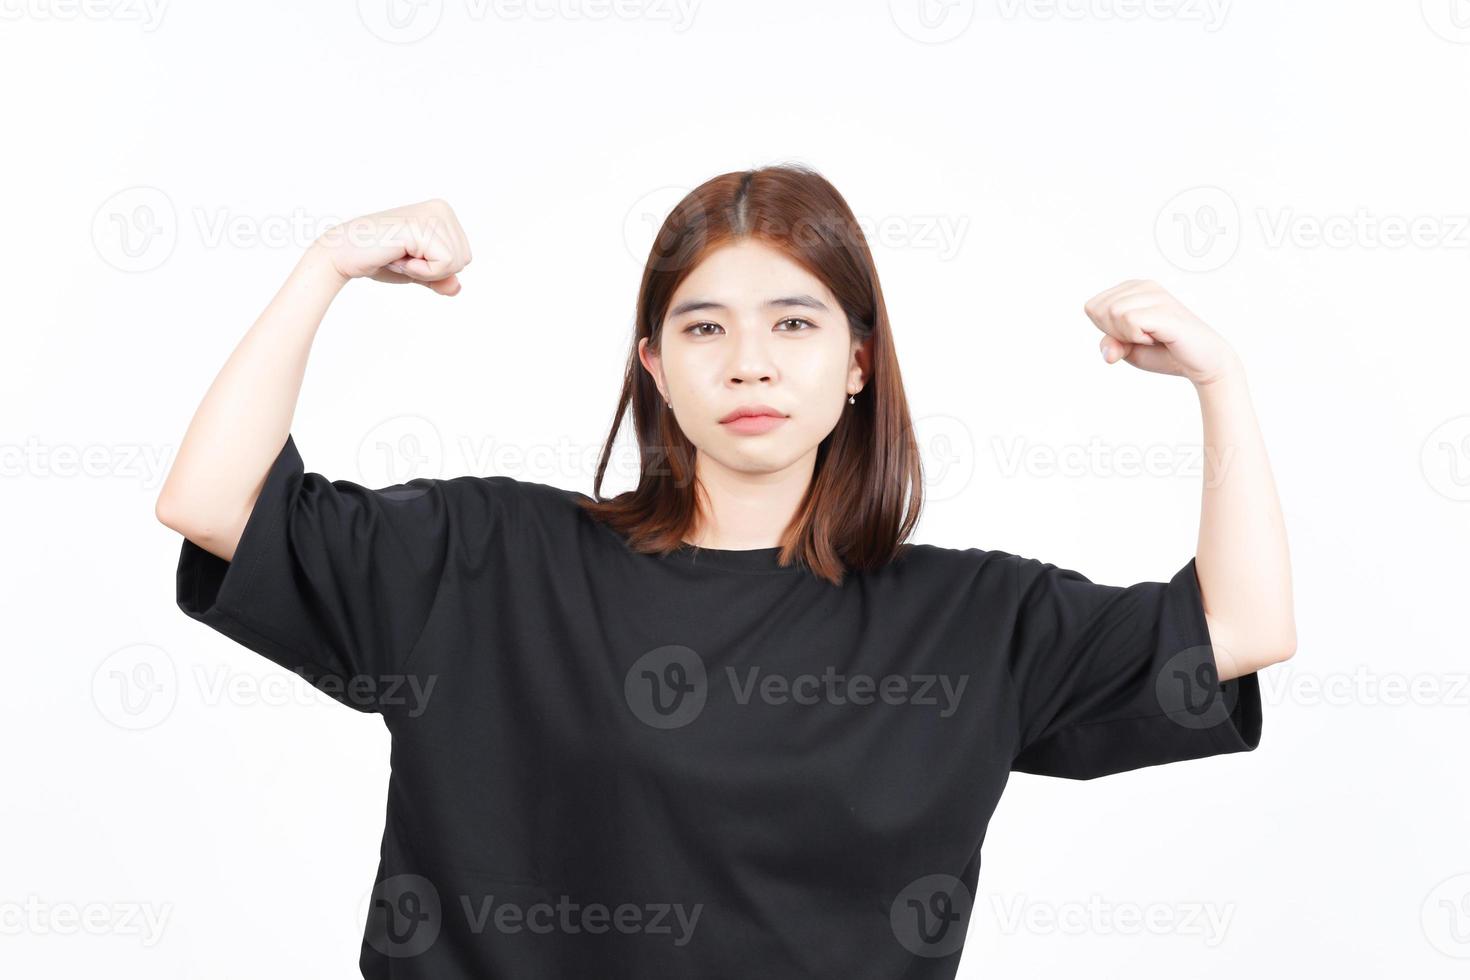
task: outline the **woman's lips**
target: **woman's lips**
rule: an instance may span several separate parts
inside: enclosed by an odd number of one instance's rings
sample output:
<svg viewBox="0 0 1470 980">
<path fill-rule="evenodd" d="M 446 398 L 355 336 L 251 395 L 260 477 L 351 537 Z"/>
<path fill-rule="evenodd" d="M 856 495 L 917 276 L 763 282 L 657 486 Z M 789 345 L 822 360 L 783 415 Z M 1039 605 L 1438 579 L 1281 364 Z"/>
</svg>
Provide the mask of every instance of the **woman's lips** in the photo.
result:
<svg viewBox="0 0 1470 980">
<path fill-rule="evenodd" d="M 730 421 L 721 423 L 724 427 L 738 434 L 751 435 L 761 434 L 769 431 L 784 423 L 788 419 L 784 417 L 769 415 L 758 415 L 756 416 L 743 416 Z"/>
</svg>

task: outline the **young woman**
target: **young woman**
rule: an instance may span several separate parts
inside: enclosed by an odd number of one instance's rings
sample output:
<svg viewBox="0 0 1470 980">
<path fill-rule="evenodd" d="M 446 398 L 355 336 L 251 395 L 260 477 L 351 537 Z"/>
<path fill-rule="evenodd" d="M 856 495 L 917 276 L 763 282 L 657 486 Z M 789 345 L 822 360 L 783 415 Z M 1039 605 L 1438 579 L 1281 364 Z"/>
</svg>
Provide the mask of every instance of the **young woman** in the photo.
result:
<svg viewBox="0 0 1470 980">
<path fill-rule="evenodd" d="M 1295 648 L 1287 541 L 1240 363 L 1223 340 L 1151 282 L 1126 281 L 1087 303 L 1106 360 L 1185 377 L 1200 395 L 1208 462 L 1197 553 L 1167 581 L 1106 587 L 1073 571 L 999 551 L 906 543 L 920 511 L 920 464 L 877 272 L 853 214 L 835 188 L 810 169 L 785 166 L 722 175 L 697 188 L 668 216 L 646 265 L 617 419 L 630 409 L 642 466 L 635 490 L 603 500 L 600 487 L 618 426 L 608 435 L 593 488 L 596 496 L 505 476 L 418 479 L 380 491 L 306 471 L 289 429 L 312 338 L 332 298 L 353 278 L 422 285 L 453 296 L 472 251 L 449 206 L 439 199 L 345 223 L 316 241 L 222 369 L 192 421 L 156 508 L 160 521 L 183 534 L 176 597 L 183 611 L 359 710 L 379 713 L 392 733 L 392 772 L 381 858 L 360 964 L 364 976 L 407 978 L 935 978 L 955 976 L 988 821 L 1012 770 L 1080 779 L 1256 747 L 1262 720 L 1256 672 Z"/>
</svg>

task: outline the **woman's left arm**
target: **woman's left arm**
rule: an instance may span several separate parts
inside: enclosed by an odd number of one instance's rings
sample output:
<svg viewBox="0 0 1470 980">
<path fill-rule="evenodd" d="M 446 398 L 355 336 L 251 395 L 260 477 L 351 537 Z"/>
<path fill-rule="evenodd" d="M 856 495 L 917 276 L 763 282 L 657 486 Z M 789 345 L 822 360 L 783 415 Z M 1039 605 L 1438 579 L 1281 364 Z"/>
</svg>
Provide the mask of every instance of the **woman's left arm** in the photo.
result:
<svg viewBox="0 0 1470 980">
<path fill-rule="evenodd" d="M 1154 281 L 1128 280 L 1088 300 L 1084 311 L 1104 334 L 1100 346 L 1106 363 L 1124 360 L 1143 370 L 1186 377 L 1194 384 L 1202 411 L 1205 464 L 1196 568 L 1220 681 L 1230 680 L 1292 657 L 1296 644 L 1289 553 L 1280 504 L 1240 359 L 1223 339 Z"/>
</svg>

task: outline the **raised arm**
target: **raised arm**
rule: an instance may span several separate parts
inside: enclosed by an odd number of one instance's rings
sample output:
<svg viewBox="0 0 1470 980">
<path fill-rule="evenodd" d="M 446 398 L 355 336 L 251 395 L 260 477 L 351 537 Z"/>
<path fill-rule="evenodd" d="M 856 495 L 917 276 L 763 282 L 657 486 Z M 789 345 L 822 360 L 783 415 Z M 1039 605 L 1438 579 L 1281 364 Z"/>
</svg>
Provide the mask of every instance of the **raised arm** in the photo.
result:
<svg viewBox="0 0 1470 980">
<path fill-rule="evenodd" d="M 228 358 L 192 418 L 154 508 L 157 519 L 213 554 L 230 561 L 269 470 L 289 434 L 312 341 L 330 303 L 353 277 L 392 283 L 418 282 L 445 296 L 459 293 L 457 273 L 472 259 L 467 240 L 448 204 L 438 198 L 412 205 L 367 215 L 331 228 L 309 246 L 279 290 Z"/>
<path fill-rule="evenodd" d="M 1290 562 L 1283 516 L 1261 433 L 1257 423 L 1242 366 L 1235 360 L 1216 380 L 1196 386 L 1203 417 L 1205 464 L 1196 564 L 1213 645 L 1223 648 L 1216 656 L 1221 681 L 1255 671 L 1294 655 L 1296 642 Z"/>
<path fill-rule="evenodd" d="M 1221 337 L 1153 281 L 1131 279 L 1093 297 L 1083 309 L 1104 334 L 1100 344 L 1104 359 L 1110 364 L 1122 359 L 1143 370 L 1186 377 L 1194 384 L 1203 415 L 1205 469 L 1196 568 L 1220 681 L 1230 680 L 1292 657 L 1296 644 L 1290 563 L 1283 517 L 1263 441 L 1252 406 L 1241 360 Z"/>
</svg>

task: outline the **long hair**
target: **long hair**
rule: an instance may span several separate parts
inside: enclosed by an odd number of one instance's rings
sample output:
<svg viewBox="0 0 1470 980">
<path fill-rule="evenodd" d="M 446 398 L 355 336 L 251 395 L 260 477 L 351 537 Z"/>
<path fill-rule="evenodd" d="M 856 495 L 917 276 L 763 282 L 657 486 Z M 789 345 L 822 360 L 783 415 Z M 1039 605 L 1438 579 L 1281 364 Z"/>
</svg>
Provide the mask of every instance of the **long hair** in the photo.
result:
<svg viewBox="0 0 1470 980">
<path fill-rule="evenodd" d="M 833 185 L 809 167 L 787 164 L 719 175 L 694 189 L 667 216 L 649 253 L 638 297 L 634 331 L 618 406 L 595 474 L 594 498 L 580 501 L 591 515 L 623 535 L 635 552 L 665 554 L 679 548 L 696 523 L 695 447 L 682 432 L 637 355 L 640 339 L 659 349 L 663 321 L 678 286 L 709 252 L 732 242 L 754 238 L 777 249 L 823 282 L 845 310 L 852 338 L 867 342 L 869 378 L 853 404 L 844 404 L 839 422 L 818 447 L 812 482 L 782 540 L 779 564 L 801 561 L 816 575 L 840 586 L 846 568 L 874 569 L 900 556 L 923 506 L 921 465 L 876 268 L 856 217 Z M 640 471 L 637 487 L 607 501 L 601 497 L 602 482 L 624 415 L 630 405 L 639 448 Z"/>
</svg>

